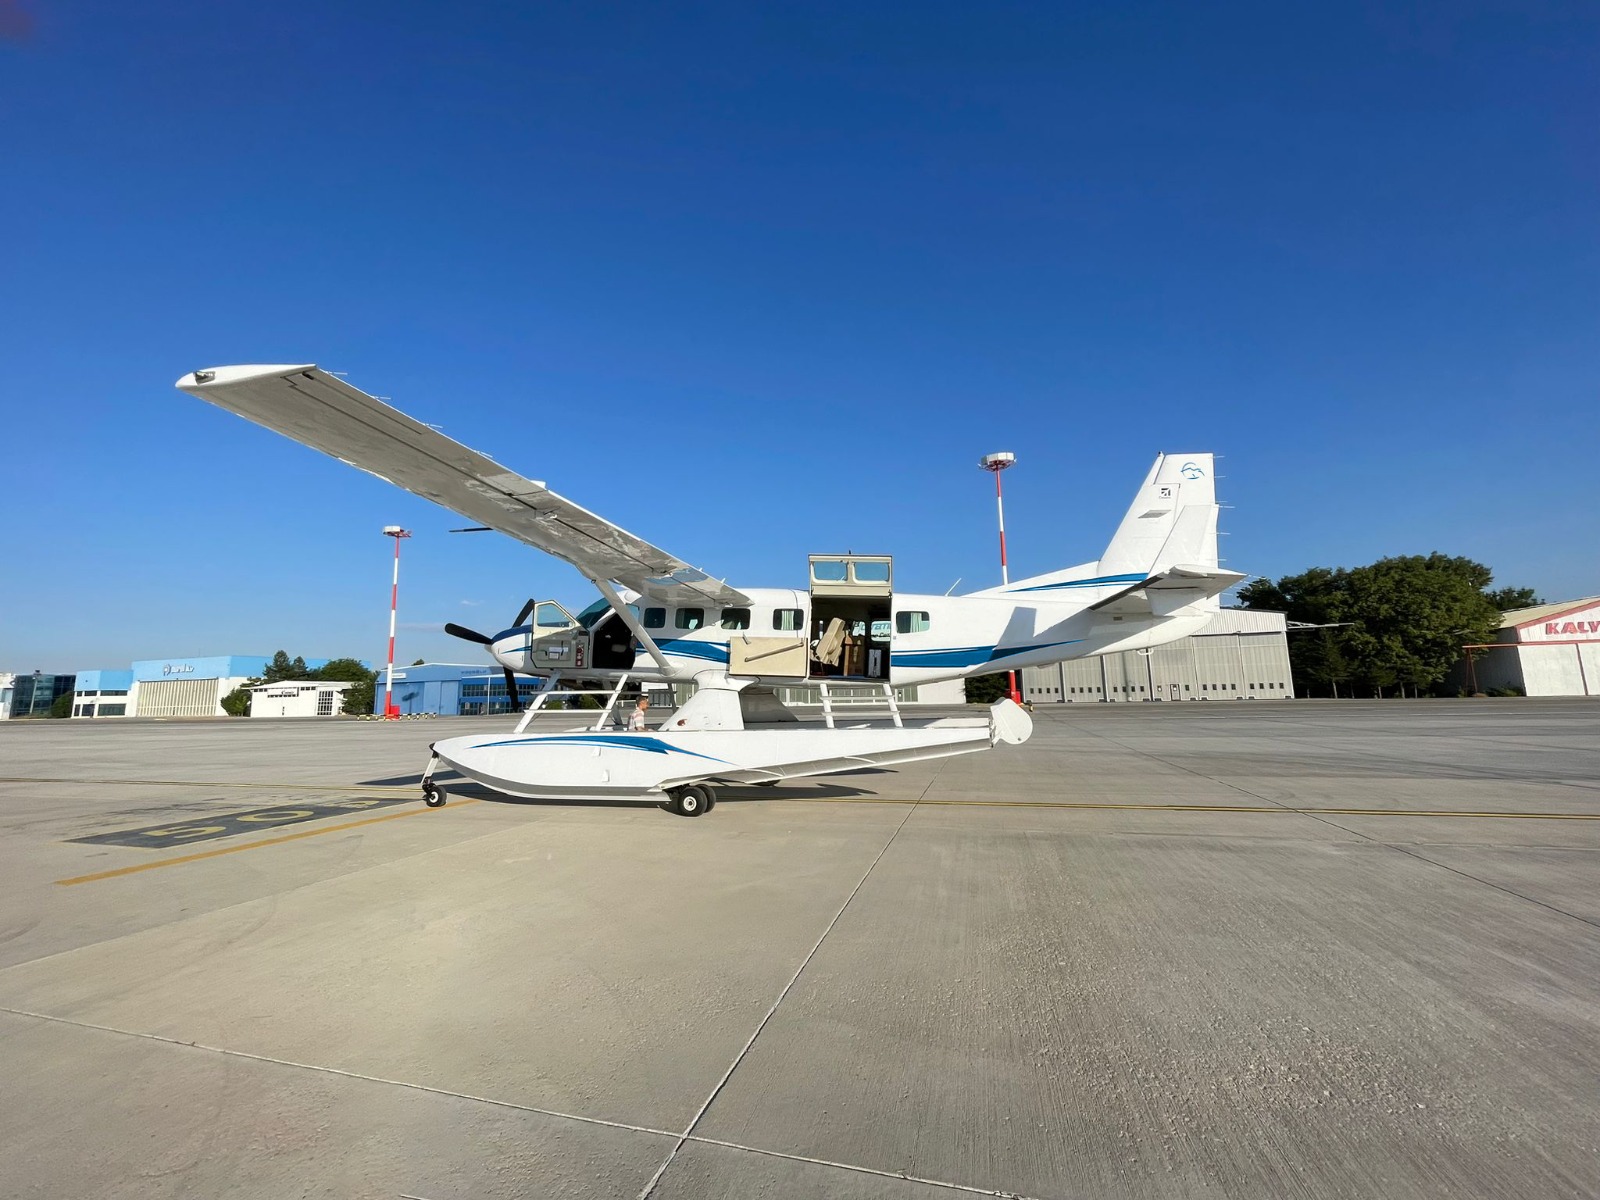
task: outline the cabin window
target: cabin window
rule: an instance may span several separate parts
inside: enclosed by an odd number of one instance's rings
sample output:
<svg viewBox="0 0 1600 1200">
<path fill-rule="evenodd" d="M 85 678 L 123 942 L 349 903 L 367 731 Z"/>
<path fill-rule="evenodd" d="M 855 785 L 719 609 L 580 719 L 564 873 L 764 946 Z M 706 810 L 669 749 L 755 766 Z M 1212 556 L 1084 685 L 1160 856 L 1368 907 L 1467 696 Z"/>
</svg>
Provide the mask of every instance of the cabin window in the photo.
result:
<svg viewBox="0 0 1600 1200">
<path fill-rule="evenodd" d="M 812 576 L 815 581 L 822 582 L 845 582 L 847 578 L 847 563 L 842 560 L 821 560 L 813 562 L 812 569 Z"/>
<path fill-rule="evenodd" d="M 796 608 L 782 608 L 773 610 L 773 630 L 787 632 L 797 632 L 803 630 L 803 610 Z"/>
<path fill-rule="evenodd" d="M 676 627 L 681 630 L 696 630 L 704 625 L 704 610 L 700 608 L 681 608 L 676 611 L 675 620 Z"/>
<path fill-rule="evenodd" d="M 725 630 L 745 630 L 750 628 L 751 622 L 751 610 L 747 608 L 724 608 L 721 614 L 720 627 Z"/>
<path fill-rule="evenodd" d="M 929 613 L 925 611 L 911 611 L 907 610 L 896 613 L 896 631 L 902 634 L 926 632 L 930 627 Z"/>
<path fill-rule="evenodd" d="M 644 609 L 642 623 L 645 628 L 652 629 L 664 628 L 666 623 L 666 609 L 659 607 L 648 607 Z"/>
<path fill-rule="evenodd" d="M 889 563 L 885 562 L 858 561 L 853 564 L 854 568 L 854 577 L 857 582 L 887 583 L 889 579 Z"/>
</svg>

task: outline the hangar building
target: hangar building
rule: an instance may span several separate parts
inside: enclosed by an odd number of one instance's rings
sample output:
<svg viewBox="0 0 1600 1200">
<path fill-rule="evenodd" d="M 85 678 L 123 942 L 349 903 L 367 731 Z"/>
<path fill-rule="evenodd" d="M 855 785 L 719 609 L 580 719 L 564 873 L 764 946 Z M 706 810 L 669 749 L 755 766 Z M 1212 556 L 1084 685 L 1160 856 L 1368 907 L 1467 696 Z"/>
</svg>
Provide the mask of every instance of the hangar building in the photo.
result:
<svg viewBox="0 0 1600 1200">
<path fill-rule="evenodd" d="M 1516 688 L 1528 696 L 1600 696 L 1600 596 L 1512 610 L 1504 613 L 1495 642 L 1467 649 L 1474 652 L 1470 679 L 1464 666 L 1451 677 L 1459 684 L 1476 685 L 1476 690 Z"/>
<path fill-rule="evenodd" d="M 1128 651 L 1023 670 L 1018 682 L 1025 699 L 1037 704 L 1191 700 L 1293 699 L 1294 693 L 1287 647 L 1287 623 L 1285 614 L 1225 607 L 1198 633 L 1146 652 Z"/>
<path fill-rule="evenodd" d="M 74 688 L 73 716 L 89 718 L 120 717 L 160 717 L 171 718 L 225 716 L 221 698 L 265 671 L 270 657 L 229 655 L 135 661 L 128 670 L 95 670 L 79 672 Z M 307 667 L 323 666 L 327 659 L 308 660 Z"/>
</svg>

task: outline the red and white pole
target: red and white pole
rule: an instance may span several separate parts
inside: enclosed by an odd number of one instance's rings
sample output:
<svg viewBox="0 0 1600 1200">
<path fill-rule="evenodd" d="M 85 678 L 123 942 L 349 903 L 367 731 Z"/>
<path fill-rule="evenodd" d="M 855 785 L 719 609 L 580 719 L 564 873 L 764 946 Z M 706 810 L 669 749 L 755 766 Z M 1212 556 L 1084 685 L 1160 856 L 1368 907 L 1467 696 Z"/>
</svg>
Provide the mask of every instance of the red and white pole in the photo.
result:
<svg viewBox="0 0 1600 1200">
<path fill-rule="evenodd" d="M 1015 464 L 1016 456 L 1010 452 L 999 452 L 983 456 L 979 465 L 995 475 L 1000 557 L 1003 585 L 1009 584 L 1001 476 L 1002 472 Z M 1008 671 L 1009 696 L 1014 703 L 1021 704 L 1022 698 L 1018 687 L 1016 671 Z"/>
<path fill-rule="evenodd" d="M 383 531 L 385 536 L 394 538 L 394 550 L 387 664 L 384 703 L 384 719 L 395 719 L 400 715 L 392 699 L 397 617 L 398 585 L 401 540 L 411 536 L 410 532 L 398 526 L 386 526 Z"/>
<path fill-rule="evenodd" d="M 1000 560 L 1003 585 L 1009 585 L 1004 519 L 1001 469 L 995 469 L 993 473 L 995 478 L 999 535 Z"/>
</svg>

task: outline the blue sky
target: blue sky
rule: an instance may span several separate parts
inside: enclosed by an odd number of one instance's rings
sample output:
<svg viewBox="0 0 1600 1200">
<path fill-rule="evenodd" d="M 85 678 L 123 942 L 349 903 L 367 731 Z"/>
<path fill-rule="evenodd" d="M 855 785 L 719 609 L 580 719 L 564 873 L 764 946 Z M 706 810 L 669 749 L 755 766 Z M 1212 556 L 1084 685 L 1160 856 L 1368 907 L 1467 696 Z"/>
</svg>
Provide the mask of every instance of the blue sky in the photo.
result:
<svg viewBox="0 0 1600 1200">
<path fill-rule="evenodd" d="M 1032 573 L 1095 558 L 1157 450 L 1219 452 L 1228 565 L 1262 575 L 1434 550 L 1471 556 L 1554 599 L 1600 592 L 1592 522 L 1600 199 L 1592 117 L 1600 106 L 1600 10 L 1589 4 L 1169 4 L 663 5 L 95 4 L 0 0 L 1 425 L 10 480 L 0 539 L 0 670 L 74 670 L 161 656 L 251 652 L 382 657 L 388 613 L 388 523 L 406 524 L 400 657 L 472 661 L 473 649 L 431 630 L 447 620 L 497 629 L 530 594 L 586 604 L 586 586 L 570 568 L 493 534 L 448 537 L 452 515 L 173 390 L 180 373 L 228 362 L 315 362 L 735 584 L 801 585 L 807 552 L 893 552 L 903 589 L 986 586 L 996 580 L 992 495 L 975 459 L 996 448 L 1020 455 L 1006 482 L 1014 572 Z"/>
</svg>

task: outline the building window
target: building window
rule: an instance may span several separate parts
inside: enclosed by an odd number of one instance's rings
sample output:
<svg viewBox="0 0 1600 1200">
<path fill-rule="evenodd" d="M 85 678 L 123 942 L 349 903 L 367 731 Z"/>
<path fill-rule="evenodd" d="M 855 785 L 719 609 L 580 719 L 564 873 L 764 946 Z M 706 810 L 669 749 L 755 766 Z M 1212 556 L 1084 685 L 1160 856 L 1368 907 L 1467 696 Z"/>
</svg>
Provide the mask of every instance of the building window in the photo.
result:
<svg viewBox="0 0 1600 1200">
<path fill-rule="evenodd" d="M 896 629 L 898 633 L 904 634 L 926 632 L 930 626 L 929 613 L 925 611 L 912 611 L 908 610 L 896 613 Z"/>
<path fill-rule="evenodd" d="M 665 628 L 665 617 L 666 609 L 658 607 L 646 607 L 643 612 L 642 624 L 644 628 L 651 629 Z"/>
<path fill-rule="evenodd" d="M 795 608 L 782 608 L 773 610 L 773 630 L 787 632 L 797 632 L 803 629 L 803 610 Z"/>
<path fill-rule="evenodd" d="M 721 614 L 720 627 L 725 630 L 746 630 L 750 628 L 751 620 L 751 610 L 747 608 L 724 608 Z"/>
<path fill-rule="evenodd" d="M 98 715 L 104 717 L 112 716 L 117 717 L 124 716 L 126 711 L 126 705 L 120 703 L 116 704 L 102 704 L 99 706 Z"/>
<path fill-rule="evenodd" d="M 704 610 L 700 608 L 681 608 L 676 611 L 675 620 L 676 627 L 681 630 L 696 630 L 704 625 Z"/>
</svg>

